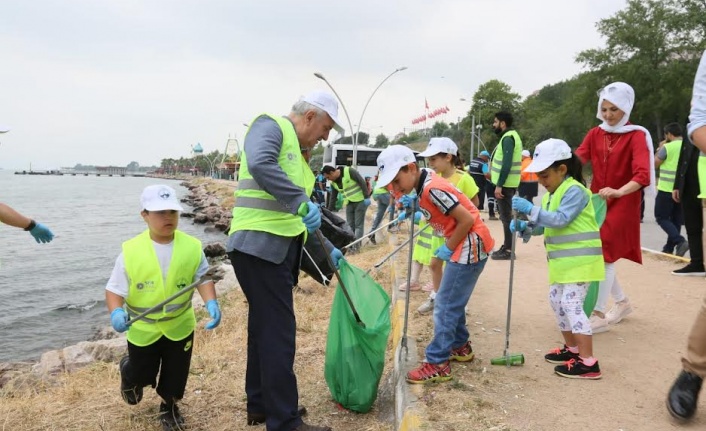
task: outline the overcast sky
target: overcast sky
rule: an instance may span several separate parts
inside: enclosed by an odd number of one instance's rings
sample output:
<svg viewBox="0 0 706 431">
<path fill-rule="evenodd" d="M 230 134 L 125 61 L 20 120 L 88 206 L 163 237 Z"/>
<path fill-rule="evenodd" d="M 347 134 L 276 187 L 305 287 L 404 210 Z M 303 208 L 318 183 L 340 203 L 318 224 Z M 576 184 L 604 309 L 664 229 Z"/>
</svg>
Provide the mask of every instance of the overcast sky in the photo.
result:
<svg viewBox="0 0 706 431">
<path fill-rule="evenodd" d="M 369 96 L 384 77 L 402 65 L 409 68 L 394 75 L 379 89 L 364 115 L 362 131 L 392 136 L 411 126 L 411 119 L 423 114 L 425 97 L 431 108 L 449 106 L 446 122 L 454 122 L 468 111 L 469 104 L 458 99 L 471 97 L 481 83 L 500 78 L 524 97 L 548 84 L 568 79 L 582 70 L 573 60 L 580 50 L 603 46 L 594 24 L 624 7 L 624 0 L 404 0 L 310 1 L 188 0 L 128 0 L 112 1 L 8 0 L 0 3 L 0 124 L 11 127 L 10 133 L 0 134 L 0 168 L 47 169 L 83 164 L 124 165 L 134 160 L 143 165 L 158 164 L 163 157 L 189 157 L 191 145 L 200 142 L 205 151 L 224 150 L 229 134 L 241 139 L 251 118 L 264 111 L 283 115 L 302 94 L 327 86 L 312 73 L 322 72 L 343 99 L 355 126 Z"/>
</svg>

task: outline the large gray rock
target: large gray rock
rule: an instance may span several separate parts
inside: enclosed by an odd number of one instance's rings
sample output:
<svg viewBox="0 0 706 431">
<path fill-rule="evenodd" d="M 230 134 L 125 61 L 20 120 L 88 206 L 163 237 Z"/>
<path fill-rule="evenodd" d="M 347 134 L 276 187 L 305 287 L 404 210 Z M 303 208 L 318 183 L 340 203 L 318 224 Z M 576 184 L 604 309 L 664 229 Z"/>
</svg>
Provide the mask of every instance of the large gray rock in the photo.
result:
<svg viewBox="0 0 706 431">
<path fill-rule="evenodd" d="M 32 367 L 32 371 L 38 374 L 47 375 L 53 375 L 65 372 L 70 372 L 87 365 L 95 361 L 116 362 L 127 353 L 127 345 L 124 337 L 114 339 L 94 341 L 90 342 L 81 342 L 75 345 L 69 346 L 63 349 L 45 352 L 41 357 L 40 361 Z"/>
</svg>

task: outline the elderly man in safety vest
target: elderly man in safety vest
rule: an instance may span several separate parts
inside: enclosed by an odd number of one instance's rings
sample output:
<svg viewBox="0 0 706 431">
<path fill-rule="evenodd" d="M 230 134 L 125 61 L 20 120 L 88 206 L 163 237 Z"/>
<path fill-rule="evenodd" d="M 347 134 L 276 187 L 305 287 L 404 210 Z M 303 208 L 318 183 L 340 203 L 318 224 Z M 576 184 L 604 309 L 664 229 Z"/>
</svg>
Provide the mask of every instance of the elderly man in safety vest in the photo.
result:
<svg viewBox="0 0 706 431">
<path fill-rule="evenodd" d="M 265 423 L 267 431 L 328 431 L 329 427 L 308 425 L 300 419 L 306 410 L 298 405 L 298 391 L 293 367 L 296 343 L 296 328 L 292 290 L 296 283 L 304 239 L 321 225 L 320 208 L 309 199 L 314 189 L 315 178 L 301 152 L 311 148 L 320 140 L 326 140 L 332 127 L 342 131 L 336 98 L 325 92 L 317 91 L 300 98 L 286 117 L 263 113 L 253 121 L 245 138 L 239 181 L 235 194 L 235 201 L 227 250 L 237 278 L 248 301 L 248 345 L 245 390 L 247 397 L 247 424 L 254 425 Z M 329 252 L 336 266 L 343 253 L 334 248 Z"/>
<path fill-rule="evenodd" d="M 340 166 L 337 168 L 330 166 L 324 166 L 322 170 L 323 175 L 331 182 L 332 187 L 329 207 L 333 210 L 339 193 L 343 193 L 344 201 L 346 208 L 346 220 L 348 224 L 354 232 L 356 240 L 362 238 L 364 231 L 365 214 L 367 209 L 371 202 L 370 197 L 370 192 L 364 178 L 353 168 L 345 166 Z M 352 247 L 354 252 L 359 250 L 360 242 Z"/>
<path fill-rule="evenodd" d="M 504 241 L 499 250 L 492 253 L 491 258 L 495 260 L 510 260 L 512 256 L 511 250 L 512 240 L 512 234 L 509 227 L 512 216 L 511 200 L 515 194 L 520 183 L 521 165 L 522 143 L 520 136 L 512 127 L 513 123 L 513 117 L 511 113 L 504 111 L 500 111 L 495 114 L 493 125 L 493 130 L 500 139 L 491 157 L 490 169 L 491 175 L 491 181 L 495 186 L 495 195 L 497 208 L 504 232 Z"/>
</svg>

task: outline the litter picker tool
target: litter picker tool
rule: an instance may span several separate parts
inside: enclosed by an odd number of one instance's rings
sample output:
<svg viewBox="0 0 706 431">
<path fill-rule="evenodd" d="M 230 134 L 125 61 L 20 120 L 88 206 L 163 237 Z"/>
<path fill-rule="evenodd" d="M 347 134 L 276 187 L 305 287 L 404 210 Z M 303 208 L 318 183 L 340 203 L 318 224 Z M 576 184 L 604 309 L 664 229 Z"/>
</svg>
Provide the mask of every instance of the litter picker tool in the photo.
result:
<svg viewBox="0 0 706 431">
<path fill-rule="evenodd" d="M 520 365 L 524 364 L 525 359 L 522 353 L 511 354 L 509 350 L 510 333 L 511 311 L 515 258 L 516 235 L 514 232 L 512 236 L 509 281 L 506 328 L 505 347 L 502 357 L 491 358 L 491 365 L 505 365 L 509 367 L 512 365 Z M 517 212 L 514 213 L 513 222 L 516 227 L 517 225 Z"/>
<path fill-rule="evenodd" d="M 389 222 L 383 225 L 372 231 L 360 238 L 354 241 L 343 247 L 343 248 L 347 248 L 362 241 L 367 238 L 379 231 L 393 224 L 398 222 L 396 219 L 394 220 Z"/>
<path fill-rule="evenodd" d="M 328 252 L 326 252 L 325 245 L 326 242 L 324 237 L 320 230 L 316 229 L 316 234 L 321 246 L 324 250 L 327 257 L 327 260 L 331 268 L 333 268 L 335 274 L 344 295 L 358 324 L 365 329 L 365 325 L 360 318 L 358 313 L 351 299 L 337 268 L 333 260 Z"/>
<path fill-rule="evenodd" d="M 158 311 L 165 305 L 177 298 L 185 294 L 189 293 L 191 294 L 194 289 L 200 285 L 211 280 L 207 277 L 203 277 L 183 289 L 181 289 L 177 292 L 149 309 L 129 320 L 125 323 L 128 326 L 132 325 L 135 321 L 140 320 L 144 318 L 148 315 L 157 311 Z"/>
<path fill-rule="evenodd" d="M 364 275 L 368 275 L 373 269 L 376 269 L 383 265 L 389 259 L 396 254 L 403 248 L 412 240 L 419 235 L 426 229 L 431 225 L 427 224 L 421 229 L 413 234 L 411 238 L 407 240 L 398 246 L 390 253 L 368 270 Z"/>
<path fill-rule="evenodd" d="M 405 291 L 405 307 L 403 331 L 401 342 L 400 356 L 403 348 L 407 357 L 409 353 L 408 350 L 407 335 L 409 310 L 410 294 L 411 288 L 409 288 L 411 281 L 412 266 L 413 250 L 414 248 L 412 243 L 415 236 L 414 233 L 414 208 L 410 208 L 408 211 L 407 218 L 410 219 L 410 234 L 407 242 L 409 245 L 409 249 L 407 267 L 407 288 Z"/>
</svg>

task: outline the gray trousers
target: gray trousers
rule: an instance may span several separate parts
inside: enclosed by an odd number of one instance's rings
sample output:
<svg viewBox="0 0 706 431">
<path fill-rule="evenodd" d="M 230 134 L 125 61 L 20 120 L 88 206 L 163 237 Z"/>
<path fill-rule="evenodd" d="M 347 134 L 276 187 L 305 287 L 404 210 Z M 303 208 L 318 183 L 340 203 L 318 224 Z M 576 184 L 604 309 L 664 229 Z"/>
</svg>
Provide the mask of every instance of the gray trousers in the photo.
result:
<svg viewBox="0 0 706 431">
<path fill-rule="evenodd" d="M 364 227 L 365 215 L 367 208 L 363 200 L 359 202 L 348 202 L 346 209 L 346 220 L 349 225 L 354 232 L 356 240 L 361 238 L 364 234 Z"/>
</svg>

